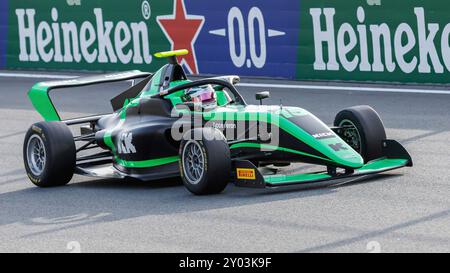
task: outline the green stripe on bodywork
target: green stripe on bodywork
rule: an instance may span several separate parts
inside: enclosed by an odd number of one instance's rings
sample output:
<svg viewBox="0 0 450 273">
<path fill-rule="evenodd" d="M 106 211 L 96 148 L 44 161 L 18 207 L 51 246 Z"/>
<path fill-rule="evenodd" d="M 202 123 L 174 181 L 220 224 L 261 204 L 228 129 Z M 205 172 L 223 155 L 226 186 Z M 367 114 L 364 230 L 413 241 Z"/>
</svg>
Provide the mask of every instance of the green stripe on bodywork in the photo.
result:
<svg viewBox="0 0 450 273">
<path fill-rule="evenodd" d="M 122 120 L 126 119 L 126 113 L 128 108 L 137 107 L 139 106 L 141 98 L 135 98 L 131 100 L 125 100 L 124 105 L 120 111 L 120 119 Z"/>
<path fill-rule="evenodd" d="M 104 141 L 105 144 L 110 148 L 114 155 L 115 153 L 116 155 L 116 149 L 114 143 L 112 139 L 112 134 L 115 129 L 118 128 L 122 127 L 123 123 L 125 122 L 127 109 L 131 107 L 135 107 L 139 106 L 140 100 L 140 98 L 136 98 L 129 101 L 130 100 L 125 100 L 124 105 L 121 110 L 120 110 L 115 114 L 119 115 L 120 120 L 114 127 L 107 129 L 103 137 Z"/>
<path fill-rule="evenodd" d="M 265 112 L 240 112 L 239 110 L 231 115 L 230 112 L 207 112 L 203 113 L 204 120 L 222 121 L 226 120 L 245 121 L 257 121 L 270 123 L 278 127 L 294 137 L 308 145 L 335 162 L 342 165 L 352 168 L 359 168 L 363 166 L 363 160 L 349 145 L 342 141 L 340 141 L 347 150 L 342 150 L 340 155 L 338 155 L 328 146 L 330 139 L 318 140 L 294 123 L 283 116 L 279 113 Z M 285 111 L 287 109 L 282 109 L 281 112 Z M 305 109 L 305 113 L 309 114 Z"/>
<path fill-rule="evenodd" d="M 60 118 L 53 104 L 50 99 L 48 92 L 48 86 L 44 86 L 42 83 L 37 83 L 32 87 L 28 93 L 28 96 L 32 103 L 34 107 L 38 112 L 44 119 L 46 121 L 60 121 Z"/>
<path fill-rule="evenodd" d="M 103 137 L 104 141 L 104 142 L 111 150 L 113 154 L 116 154 L 116 148 L 112 139 L 112 133 L 116 128 L 120 128 L 123 124 L 125 121 L 125 120 L 119 112 L 118 115 L 120 115 L 120 121 L 113 127 L 109 129 L 107 129 Z"/>
<path fill-rule="evenodd" d="M 367 173 L 386 170 L 405 166 L 408 162 L 408 160 L 406 159 L 380 159 L 382 160 L 378 160 L 367 163 L 367 164 L 360 168 L 358 170 L 359 173 Z"/>
<path fill-rule="evenodd" d="M 335 141 L 335 139 L 325 139 L 321 141 L 316 140 L 313 136 L 309 134 L 297 125 L 285 118 L 280 117 L 279 127 L 288 133 L 307 144 L 309 146 L 320 152 L 320 153 L 325 155 L 335 162 L 352 168 L 358 168 L 363 166 L 363 161 L 362 157 L 357 154 L 346 142 L 340 141 L 347 150 L 343 150 L 341 155 L 338 156 L 328 145 L 330 141 Z M 352 156 L 357 155 L 359 156 L 354 158 L 342 159 L 348 156 Z"/>
<path fill-rule="evenodd" d="M 224 91 L 217 91 L 216 89 L 217 101 L 217 105 L 220 106 L 225 106 L 228 102 L 229 104 L 229 102 L 226 96 Z"/>
<path fill-rule="evenodd" d="M 34 85 L 28 93 L 28 95 L 34 107 L 46 121 L 59 121 L 61 118 L 51 100 L 49 94 L 52 90 L 63 88 L 78 87 L 95 84 L 110 82 L 120 81 L 134 78 L 147 77 L 151 74 L 136 70 L 129 71 L 104 75 L 84 77 L 58 81 L 41 82 Z"/>
<path fill-rule="evenodd" d="M 125 167 L 132 168 L 144 168 L 157 166 L 166 164 L 171 163 L 177 161 L 179 157 L 177 156 L 158 159 L 142 161 L 127 161 L 117 158 L 117 150 L 114 143 L 112 139 L 112 135 L 113 131 L 117 129 L 122 127 L 126 119 L 127 109 L 133 107 L 139 107 L 142 98 L 159 92 L 157 89 L 159 85 L 159 81 L 161 74 L 161 70 L 154 75 L 151 85 L 151 89 L 143 92 L 141 95 L 133 99 L 125 101 L 123 107 L 116 113 L 119 115 L 120 121 L 113 127 L 108 129 L 103 136 L 104 142 L 111 150 L 115 156 L 115 161 L 119 164 Z M 190 81 L 177 81 L 171 83 L 171 87 L 185 83 Z M 172 99 L 176 100 L 183 91 L 181 91 L 171 95 L 175 97 Z"/>
<path fill-rule="evenodd" d="M 282 183 L 294 183 L 307 182 L 317 180 L 328 179 L 333 177 L 325 173 L 316 174 L 312 173 L 306 173 L 304 174 L 282 175 L 274 175 L 264 176 L 264 178 L 265 182 L 274 185 Z"/>
<path fill-rule="evenodd" d="M 229 149 L 244 148 L 257 148 L 261 149 L 274 150 L 292 153 L 301 155 L 315 158 L 327 161 L 332 161 L 329 159 L 325 158 L 307 153 L 287 148 L 275 146 L 273 145 L 254 143 L 242 142 L 244 143 L 239 143 L 231 145 Z"/>
<path fill-rule="evenodd" d="M 167 157 L 155 159 L 139 161 L 128 161 L 117 158 L 115 160 L 118 164 L 124 167 L 129 168 L 146 168 L 159 166 L 167 164 L 176 162 L 179 160 L 179 156 L 170 156 L 172 157 Z"/>
<path fill-rule="evenodd" d="M 169 100 L 170 100 L 172 104 L 174 107 L 178 104 L 184 103 L 183 102 L 182 97 L 185 93 L 185 90 L 180 90 L 166 96 L 164 97 Z M 170 82 L 169 87 L 170 88 L 171 88 L 184 84 L 191 82 L 190 80 L 178 80 L 180 81 L 176 81 Z"/>
</svg>

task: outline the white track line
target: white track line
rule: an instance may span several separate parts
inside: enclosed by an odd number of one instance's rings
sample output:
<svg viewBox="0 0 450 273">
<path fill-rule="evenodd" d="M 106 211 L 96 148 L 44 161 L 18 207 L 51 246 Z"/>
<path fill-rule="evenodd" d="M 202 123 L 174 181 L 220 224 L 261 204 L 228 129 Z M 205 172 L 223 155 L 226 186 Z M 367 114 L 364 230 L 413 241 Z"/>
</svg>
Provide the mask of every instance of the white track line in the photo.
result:
<svg viewBox="0 0 450 273">
<path fill-rule="evenodd" d="M 36 74 L 18 73 L 0 73 L 0 77 L 4 77 L 23 78 L 35 78 L 54 79 L 69 79 L 78 77 L 79 76 L 60 75 L 40 74 Z"/>
<path fill-rule="evenodd" d="M 405 88 L 376 87 L 365 87 L 343 86 L 319 85 L 308 85 L 286 84 L 275 84 L 253 83 L 239 83 L 238 86 L 248 87 L 269 88 L 293 89 L 312 90 L 323 90 L 325 91 L 330 90 L 343 91 L 366 92 L 378 92 L 401 93 L 429 94 L 450 95 L 450 90 L 427 89 Z M 10 72 L 12 73 L 0 73 L 0 77 L 27 78 L 61 79 L 70 79 L 78 77 L 74 75 L 61 75 L 20 73 L 19 73 Z"/>
<path fill-rule="evenodd" d="M 435 94 L 450 95 L 450 90 L 436 90 L 432 89 L 428 90 L 424 89 L 399 88 L 379 87 L 355 87 L 347 86 L 309 85 L 301 85 L 273 84 L 269 84 L 247 83 L 239 83 L 238 86 L 250 87 L 273 88 L 294 89 L 317 90 L 333 90 L 344 91 L 367 92 L 380 92 L 403 93 L 430 94 Z"/>
</svg>

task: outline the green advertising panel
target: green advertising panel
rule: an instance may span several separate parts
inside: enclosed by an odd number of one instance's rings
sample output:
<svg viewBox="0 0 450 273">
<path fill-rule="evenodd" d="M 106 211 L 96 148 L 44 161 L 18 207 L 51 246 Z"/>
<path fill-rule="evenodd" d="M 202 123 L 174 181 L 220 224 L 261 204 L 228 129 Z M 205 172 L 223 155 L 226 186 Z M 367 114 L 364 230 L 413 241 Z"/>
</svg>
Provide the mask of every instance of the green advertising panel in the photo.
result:
<svg viewBox="0 0 450 273">
<path fill-rule="evenodd" d="M 393 1 L 381 0 L 302 0 L 301 5 L 301 10 L 299 43 L 297 61 L 297 79 L 329 80 L 381 81 L 400 82 L 435 83 L 450 83 L 450 47 L 449 43 L 450 33 L 450 2 L 439 0 L 397 0 Z"/>
<path fill-rule="evenodd" d="M 152 53 L 170 49 L 170 44 L 158 25 L 155 21 L 155 15 L 172 13 L 173 1 L 159 1 L 158 5 L 150 6 L 148 1 L 127 1 L 119 0 L 97 1 L 68 0 L 62 1 L 42 0 L 36 1 L 20 0 L 9 1 L 9 22 L 7 60 L 8 68 L 31 68 L 102 70 L 116 70 L 139 69 L 151 71 L 161 66 L 165 61 L 152 57 Z"/>
</svg>

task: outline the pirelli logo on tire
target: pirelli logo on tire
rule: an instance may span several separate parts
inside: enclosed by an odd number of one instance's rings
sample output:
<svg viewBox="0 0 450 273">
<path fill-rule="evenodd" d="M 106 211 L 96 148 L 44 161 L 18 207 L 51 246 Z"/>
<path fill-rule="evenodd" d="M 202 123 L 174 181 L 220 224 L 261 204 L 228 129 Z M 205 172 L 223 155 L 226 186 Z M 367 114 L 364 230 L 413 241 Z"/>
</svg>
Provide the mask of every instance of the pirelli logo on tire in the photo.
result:
<svg viewBox="0 0 450 273">
<path fill-rule="evenodd" d="M 251 180 L 256 180 L 256 178 L 255 169 L 247 168 L 238 168 L 236 169 L 237 177 L 238 179 Z"/>
</svg>

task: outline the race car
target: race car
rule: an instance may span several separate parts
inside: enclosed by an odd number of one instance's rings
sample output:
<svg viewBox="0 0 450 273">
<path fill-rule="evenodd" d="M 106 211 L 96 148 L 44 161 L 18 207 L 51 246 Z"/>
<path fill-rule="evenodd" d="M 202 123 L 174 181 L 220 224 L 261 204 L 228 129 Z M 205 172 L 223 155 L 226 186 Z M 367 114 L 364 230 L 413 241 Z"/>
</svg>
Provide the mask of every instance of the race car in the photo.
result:
<svg viewBox="0 0 450 273">
<path fill-rule="evenodd" d="M 370 106 L 355 106 L 341 111 L 336 115 L 333 126 L 328 126 L 304 108 L 279 105 L 263 105 L 263 99 L 270 97 L 269 91 L 254 94 L 260 105 L 248 105 L 237 89 L 240 80 L 239 76 L 225 76 L 194 80 L 189 80 L 182 66 L 177 61 L 178 56 L 188 54 L 187 49 L 156 53 L 156 57 L 168 59 L 168 63 L 155 73 L 135 71 L 38 83 L 32 87 L 28 94 L 33 105 L 45 121 L 33 124 L 26 133 L 23 150 L 25 168 L 30 181 L 40 187 L 66 185 L 75 174 L 105 178 L 113 178 L 148 181 L 171 177 L 181 177 L 184 185 L 191 192 L 198 195 L 221 193 L 230 182 L 243 187 L 267 188 L 332 181 L 382 172 L 413 165 L 411 157 L 402 145 L 394 140 L 387 139 L 384 127 L 379 115 Z M 119 81 L 133 81 L 133 86 L 111 99 L 112 113 L 63 120 L 53 104 L 49 93 L 64 88 L 77 87 Z M 320 170 L 309 172 L 292 171 L 292 164 L 305 164 L 317 166 Z"/>
</svg>

